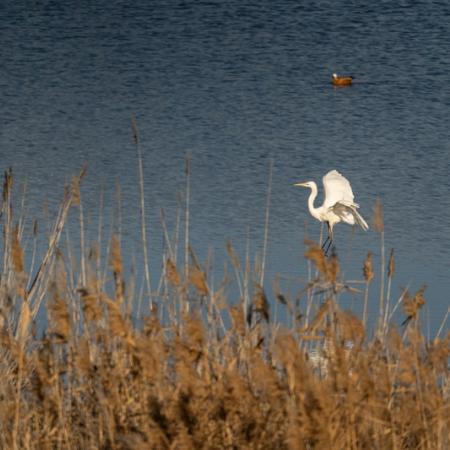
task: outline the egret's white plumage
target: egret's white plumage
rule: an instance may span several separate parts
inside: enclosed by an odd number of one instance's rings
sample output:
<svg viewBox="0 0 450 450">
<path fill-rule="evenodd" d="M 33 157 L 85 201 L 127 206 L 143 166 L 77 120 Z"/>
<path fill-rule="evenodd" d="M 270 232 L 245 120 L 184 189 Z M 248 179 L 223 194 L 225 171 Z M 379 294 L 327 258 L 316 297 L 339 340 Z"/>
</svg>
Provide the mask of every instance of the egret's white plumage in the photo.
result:
<svg viewBox="0 0 450 450">
<path fill-rule="evenodd" d="M 365 231 L 369 228 L 362 216 L 358 212 L 359 205 L 354 202 L 354 195 L 349 181 L 336 170 L 332 170 L 323 177 L 323 182 L 325 194 L 323 205 L 319 207 L 314 207 L 314 202 L 318 192 L 316 183 L 313 181 L 309 181 L 295 184 L 295 186 L 307 187 L 312 190 L 308 199 L 308 207 L 310 212 L 313 217 L 322 222 L 326 222 L 328 227 L 328 238 L 324 245 L 329 240 L 327 251 L 333 239 L 333 226 L 341 221 L 351 225 L 359 224 Z"/>
</svg>

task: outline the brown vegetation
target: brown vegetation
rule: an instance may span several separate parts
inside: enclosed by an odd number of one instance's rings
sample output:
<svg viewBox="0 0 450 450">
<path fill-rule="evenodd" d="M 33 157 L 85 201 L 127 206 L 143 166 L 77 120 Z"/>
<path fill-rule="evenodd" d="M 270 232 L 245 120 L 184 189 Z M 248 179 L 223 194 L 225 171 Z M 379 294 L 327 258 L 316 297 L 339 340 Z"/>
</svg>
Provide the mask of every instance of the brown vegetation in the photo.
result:
<svg viewBox="0 0 450 450">
<path fill-rule="evenodd" d="M 154 293 L 152 306 L 141 327 L 132 322 L 133 301 L 124 276 L 120 238 L 111 238 L 108 279 L 99 279 L 96 270 L 98 251 L 87 252 L 84 269 L 68 264 L 58 242 L 71 203 L 79 208 L 79 188 L 67 190 L 45 254 L 33 278 L 26 277 L 20 227 L 14 226 L 10 203 L 11 173 L 5 175 L 3 202 L 4 251 L 0 305 L 0 449 L 420 449 L 450 449 L 449 370 L 450 334 L 427 342 L 419 331 L 420 309 L 425 300 L 423 288 L 416 295 L 403 294 L 408 323 L 403 334 L 382 320 L 374 337 L 367 335 L 365 321 L 339 307 L 340 296 L 357 295 L 365 298 L 374 275 L 370 254 L 364 264 L 365 296 L 342 280 L 336 254 L 327 259 L 320 248 L 310 241 L 305 257 L 315 266 L 316 277 L 308 281 L 304 291 L 312 300 L 311 317 L 302 315 L 296 302 L 277 285 L 277 300 L 290 316 L 284 327 L 274 321 L 268 296 L 259 282 L 261 277 L 243 273 L 236 252 L 228 245 L 241 290 L 242 304 L 230 304 L 220 289 L 213 290 L 208 283 L 208 273 L 196 259 L 186 272 L 171 255 L 165 255 L 162 289 Z M 44 335 L 35 332 L 33 322 L 41 305 L 46 307 L 48 322 Z M 76 286 L 68 280 L 84 270 Z M 394 264 L 391 256 L 388 278 L 392 278 Z"/>
</svg>

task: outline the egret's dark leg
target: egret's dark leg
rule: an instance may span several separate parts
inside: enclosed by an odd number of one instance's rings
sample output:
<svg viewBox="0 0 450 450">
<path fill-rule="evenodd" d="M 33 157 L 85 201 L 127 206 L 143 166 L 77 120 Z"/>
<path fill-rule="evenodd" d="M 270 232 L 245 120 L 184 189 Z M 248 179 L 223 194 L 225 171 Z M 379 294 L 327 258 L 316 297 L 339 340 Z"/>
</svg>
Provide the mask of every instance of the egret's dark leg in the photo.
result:
<svg viewBox="0 0 450 450">
<path fill-rule="evenodd" d="M 329 239 L 329 242 L 326 248 L 325 252 L 325 256 L 327 256 L 332 243 L 333 242 L 332 239 Z"/>
<path fill-rule="evenodd" d="M 328 235 L 327 237 L 323 244 L 322 245 L 321 249 L 325 249 L 324 248 L 328 242 L 330 238 L 329 237 Z"/>
<path fill-rule="evenodd" d="M 328 235 L 328 239 L 327 237 L 328 244 L 325 251 L 325 255 L 326 257 L 333 241 L 333 233 L 332 226 L 330 226 L 330 224 L 327 220 Z"/>
<path fill-rule="evenodd" d="M 328 234 L 326 239 L 323 243 L 321 249 L 323 250 L 327 244 L 328 242 L 329 244 L 330 236 L 330 228 L 329 223 L 330 222 L 326 221 L 327 229 Z M 326 252 L 325 253 L 326 255 Z"/>
</svg>

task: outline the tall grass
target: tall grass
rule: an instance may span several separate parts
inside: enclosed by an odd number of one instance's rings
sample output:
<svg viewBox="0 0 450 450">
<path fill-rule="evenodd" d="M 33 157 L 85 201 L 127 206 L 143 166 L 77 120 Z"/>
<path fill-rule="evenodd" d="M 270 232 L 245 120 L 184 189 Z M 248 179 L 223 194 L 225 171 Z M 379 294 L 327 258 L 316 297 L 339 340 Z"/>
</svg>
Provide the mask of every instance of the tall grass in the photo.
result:
<svg viewBox="0 0 450 450">
<path fill-rule="evenodd" d="M 374 270 L 369 256 L 364 265 L 363 292 L 343 280 L 337 255 L 326 258 L 318 245 L 308 240 L 305 258 L 315 267 L 317 276 L 308 280 L 302 290 L 300 304 L 277 282 L 274 291 L 279 307 L 285 309 L 287 320 L 277 323 L 271 315 L 270 294 L 260 282 L 260 274 L 251 274 L 247 257 L 243 264 L 230 243 L 228 250 L 243 303 L 228 302 L 225 282 L 213 289 L 208 271 L 187 243 L 190 262 L 179 266 L 174 251 L 179 243 L 171 242 L 164 260 L 161 288 L 152 293 L 153 305 L 139 327 L 132 319 L 133 293 L 125 278 L 121 247 L 122 239 L 112 236 L 108 260 L 99 263 L 100 251 L 83 252 L 79 265 L 68 257 L 59 240 L 71 207 L 81 201 L 78 190 L 83 171 L 65 192 L 46 250 L 34 275 L 26 273 L 23 237 L 15 225 L 11 203 L 12 173 L 6 172 L 3 190 L 3 258 L 0 305 L 0 449 L 373 449 L 450 449 L 450 388 L 449 377 L 450 333 L 426 342 L 419 325 L 425 290 L 412 294 L 405 292 L 402 299 L 407 321 L 403 333 L 389 323 L 389 306 L 384 291 L 379 295 L 383 306 L 379 323 L 384 333 L 368 333 L 367 305 L 362 319 L 340 307 L 342 297 L 358 294 L 366 305 Z M 40 308 L 45 308 L 48 320 L 43 334 L 33 324 Z M 99 265 L 108 264 L 110 277 L 99 277 Z M 312 303 L 305 317 L 299 313 L 306 299 Z M 393 255 L 389 266 L 388 283 L 393 274 Z"/>
</svg>

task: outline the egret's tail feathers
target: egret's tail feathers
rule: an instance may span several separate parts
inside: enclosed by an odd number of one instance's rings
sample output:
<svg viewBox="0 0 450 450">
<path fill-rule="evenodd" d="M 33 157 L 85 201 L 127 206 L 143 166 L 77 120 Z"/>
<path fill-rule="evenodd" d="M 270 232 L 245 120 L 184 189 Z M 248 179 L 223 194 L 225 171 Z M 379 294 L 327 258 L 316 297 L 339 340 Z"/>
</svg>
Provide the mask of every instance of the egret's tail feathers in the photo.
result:
<svg viewBox="0 0 450 450">
<path fill-rule="evenodd" d="M 365 232 L 366 231 L 370 228 L 366 222 L 363 218 L 357 211 L 356 209 L 353 209 L 354 216 L 357 222 Z"/>
</svg>

